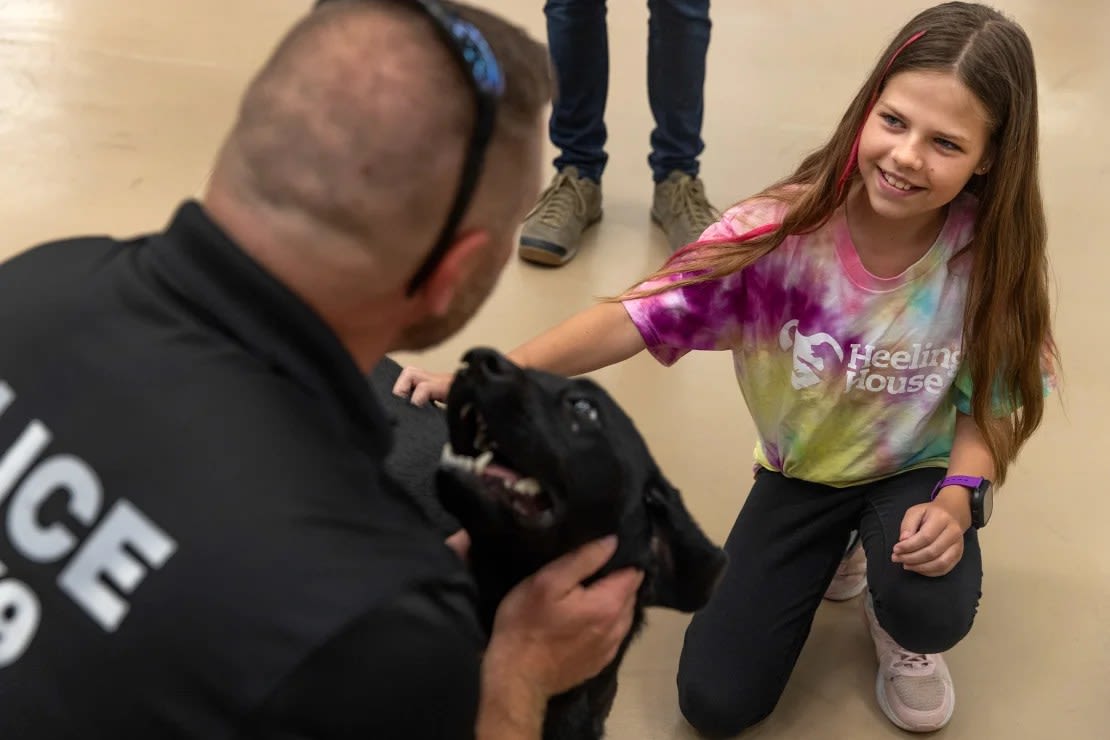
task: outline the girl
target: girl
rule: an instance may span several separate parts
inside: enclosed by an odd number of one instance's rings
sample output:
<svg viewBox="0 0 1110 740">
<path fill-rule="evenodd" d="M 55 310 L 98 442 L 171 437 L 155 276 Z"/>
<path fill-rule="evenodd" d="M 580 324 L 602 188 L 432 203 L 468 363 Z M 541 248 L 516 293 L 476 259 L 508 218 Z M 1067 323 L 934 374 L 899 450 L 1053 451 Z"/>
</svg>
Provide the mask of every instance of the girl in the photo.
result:
<svg viewBox="0 0 1110 740">
<path fill-rule="evenodd" d="M 1037 98 L 1032 48 L 1021 27 L 983 5 L 952 1 L 924 11 L 897 34 L 852 102 L 830 140 L 788 177 L 735 207 L 655 274 L 619 298 L 589 309 L 509 354 L 519 364 L 570 375 L 596 370 L 647 349 L 665 365 L 693 350 L 732 350 L 739 385 L 758 430 L 755 483 L 725 544 L 731 564 L 711 603 L 693 618 L 686 633 L 678 674 L 680 707 L 690 723 L 707 736 L 732 736 L 769 715 L 783 690 L 852 530 L 858 530 L 866 556 L 869 594 L 863 607 L 880 662 L 875 691 L 885 716 L 902 729 L 932 732 L 949 722 L 956 697 L 942 654 L 969 633 L 983 578 L 976 530 L 990 518 L 990 480 L 1000 484 L 1021 446 L 1039 425 L 1056 358 L 1049 320 L 1044 218 L 1037 173 Z M 418 402 L 445 398 L 450 376 L 408 369 L 394 389 Z"/>
</svg>

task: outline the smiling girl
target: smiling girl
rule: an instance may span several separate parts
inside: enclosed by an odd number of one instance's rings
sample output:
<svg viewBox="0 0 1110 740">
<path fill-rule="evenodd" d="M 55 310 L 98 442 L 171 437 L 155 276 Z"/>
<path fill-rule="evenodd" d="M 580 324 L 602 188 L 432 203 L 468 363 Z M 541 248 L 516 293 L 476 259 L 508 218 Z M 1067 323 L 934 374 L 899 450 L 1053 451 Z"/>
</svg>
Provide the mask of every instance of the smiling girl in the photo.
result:
<svg viewBox="0 0 1110 740">
<path fill-rule="evenodd" d="M 516 363 L 569 375 L 595 370 L 646 350 L 668 366 L 691 350 L 731 350 L 741 390 L 757 427 L 756 478 L 725 545 L 730 565 L 711 603 L 694 617 L 686 634 L 678 675 L 680 707 L 689 721 L 706 736 L 731 736 L 767 717 L 777 703 L 810 630 L 813 617 L 841 562 L 849 532 L 858 531 L 867 562 L 864 612 L 879 660 L 875 694 L 886 716 L 903 730 L 933 731 L 949 723 L 955 704 L 954 686 L 942 655 L 970 631 L 983 582 L 977 531 L 990 519 L 991 491 L 1040 422 L 1055 363 L 1048 304 L 1045 221 L 1038 182 L 1037 81 L 1031 44 L 1020 26 L 982 4 L 952 2 L 921 12 L 894 37 L 827 142 L 785 179 L 736 206 L 656 273 L 619 298 L 590 308 L 509 354 Z M 394 389 L 417 403 L 444 398 L 451 376 L 409 368 Z"/>
</svg>

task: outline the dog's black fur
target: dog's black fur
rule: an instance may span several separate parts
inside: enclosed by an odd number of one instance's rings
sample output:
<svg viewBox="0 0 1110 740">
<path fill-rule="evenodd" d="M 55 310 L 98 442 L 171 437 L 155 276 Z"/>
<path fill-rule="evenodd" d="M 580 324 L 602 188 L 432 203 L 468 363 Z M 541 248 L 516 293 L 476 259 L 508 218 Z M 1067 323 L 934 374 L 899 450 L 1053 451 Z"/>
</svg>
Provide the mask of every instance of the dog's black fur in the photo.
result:
<svg viewBox="0 0 1110 740">
<path fill-rule="evenodd" d="M 686 510 L 677 491 L 661 473 L 632 422 L 611 397 L 592 381 L 566 378 L 519 368 L 492 350 L 479 349 L 468 352 L 448 396 L 447 433 L 452 451 L 437 474 L 438 495 L 443 507 L 469 531 L 472 543 L 469 557 L 480 594 L 483 624 L 490 630 L 498 604 L 511 588 L 548 562 L 591 540 L 616 532 L 618 551 L 592 580 L 630 564 L 646 571 L 637 599 L 633 626 L 615 658 L 598 676 L 550 700 L 545 723 L 544 740 L 575 740 L 600 738 L 615 695 L 618 669 L 628 646 L 642 625 L 644 608 L 655 605 L 692 613 L 706 603 L 725 565 L 725 554 L 707 539 Z M 492 461 L 482 474 L 475 472 L 472 461 L 484 451 L 493 452 Z M 504 482 L 520 477 L 536 481 L 523 486 L 534 493 L 515 493 Z M 397 448 L 405 446 L 407 434 L 404 421 L 398 426 Z"/>
</svg>

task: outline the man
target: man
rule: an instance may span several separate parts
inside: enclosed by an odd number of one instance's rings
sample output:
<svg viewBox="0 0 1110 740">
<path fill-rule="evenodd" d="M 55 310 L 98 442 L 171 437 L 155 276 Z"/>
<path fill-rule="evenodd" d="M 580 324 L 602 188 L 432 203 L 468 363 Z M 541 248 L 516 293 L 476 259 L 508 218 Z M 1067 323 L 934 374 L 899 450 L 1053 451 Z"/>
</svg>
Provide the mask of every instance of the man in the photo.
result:
<svg viewBox="0 0 1110 740">
<path fill-rule="evenodd" d="M 38 247 L 0 267 L 0 597 L 0 738 L 368 738 L 539 737 L 546 699 L 596 673 L 612 657 L 628 627 L 641 574 L 625 570 L 584 589 L 580 583 L 610 557 L 613 543 L 595 543 L 545 569 L 505 599 L 484 656 L 473 587 L 463 562 L 381 471 L 390 431 L 364 376 L 388 350 L 423 348 L 459 330 L 488 294 L 513 247 L 514 227 L 536 193 L 548 75 L 544 49 L 492 14 L 458 7 L 461 23 L 433 2 L 325 1 L 294 28 L 249 86 L 202 203 L 186 202 L 163 232 L 129 242 L 90 237 Z M 479 108 L 464 69 L 500 97 L 483 169 L 459 221 L 438 240 L 459 187 Z M 457 42 L 485 52 L 486 67 L 464 66 Z"/>
</svg>

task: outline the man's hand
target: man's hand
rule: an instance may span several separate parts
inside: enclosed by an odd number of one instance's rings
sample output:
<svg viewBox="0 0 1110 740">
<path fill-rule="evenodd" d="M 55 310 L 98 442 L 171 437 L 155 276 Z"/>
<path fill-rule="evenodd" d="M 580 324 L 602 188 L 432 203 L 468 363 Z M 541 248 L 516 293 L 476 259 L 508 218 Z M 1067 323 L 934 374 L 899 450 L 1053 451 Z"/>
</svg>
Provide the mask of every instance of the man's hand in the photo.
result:
<svg viewBox="0 0 1110 740">
<path fill-rule="evenodd" d="M 893 547 L 892 562 L 902 563 L 905 569 L 932 577 L 942 576 L 951 571 L 963 556 L 964 534 L 970 524 L 967 490 L 959 487 L 958 493 L 964 500 L 962 510 L 954 498 L 938 496 L 935 501 L 910 507 L 903 518 L 899 542 Z"/>
<path fill-rule="evenodd" d="M 435 373 L 412 366 L 404 367 L 392 389 L 395 396 L 408 397 L 413 405 L 422 406 L 431 401 L 445 402 L 453 377 L 453 373 Z"/>
<path fill-rule="evenodd" d="M 549 564 L 513 589 L 499 607 L 483 666 L 486 682 L 531 686 L 534 692 L 532 700 L 542 702 L 594 676 L 614 658 L 631 625 L 636 594 L 643 577 L 642 571 L 628 568 L 613 573 L 587 587 L 581 585 L 582 581 L 597 572 L 616 551 L 616 537 L 609 537 L 586 545 Z"/>
</svg>

